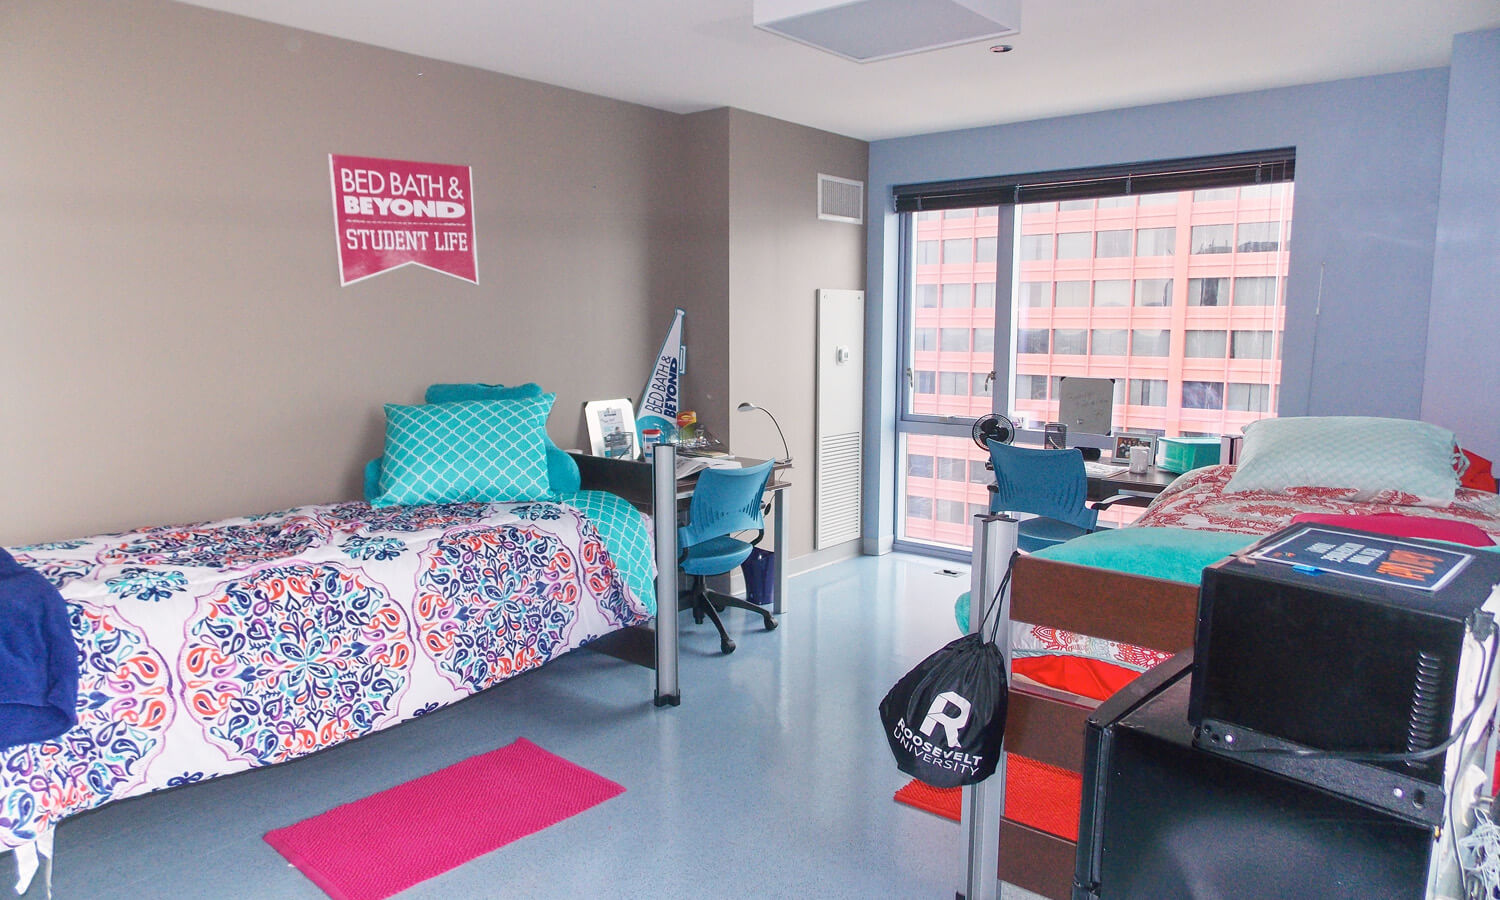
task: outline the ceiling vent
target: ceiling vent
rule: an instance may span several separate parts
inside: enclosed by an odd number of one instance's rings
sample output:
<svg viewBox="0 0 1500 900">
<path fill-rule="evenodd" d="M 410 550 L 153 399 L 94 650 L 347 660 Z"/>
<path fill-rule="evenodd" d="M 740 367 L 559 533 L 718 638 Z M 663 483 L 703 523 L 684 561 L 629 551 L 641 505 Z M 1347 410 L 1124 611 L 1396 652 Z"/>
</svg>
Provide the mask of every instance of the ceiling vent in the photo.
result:
<svg viewBox="0 0 1500 900">
<path fill-rule="evenodd" d="M 863 182 L 819 173 L 817 177 L 818 189 L 818 219 L 858 224 L 863 224 L 863 206 L 864 186 Z"/>
<path fill-rule="evenodd" d="M 834 0 L 753 0 L 754 26 L 857 62 L 868 62 L 1018 33 L 1021 0 Z"/>
</svg>

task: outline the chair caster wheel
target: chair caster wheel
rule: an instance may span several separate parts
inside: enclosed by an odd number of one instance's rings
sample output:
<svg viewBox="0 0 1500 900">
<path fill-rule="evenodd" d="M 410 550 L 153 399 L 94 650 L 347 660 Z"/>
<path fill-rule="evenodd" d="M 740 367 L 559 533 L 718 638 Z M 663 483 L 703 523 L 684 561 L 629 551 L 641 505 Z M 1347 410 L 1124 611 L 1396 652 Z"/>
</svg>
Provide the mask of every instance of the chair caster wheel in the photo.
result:
<svg viewBox="0 0 1500 900">
<path fill-rule="evenodd" d="M 702 613 L 695 610 L 693 616 L 695 624 L 701 625 L 704 621 L 704 617 Z"/>
<path fill-rule="evenodd" d="M 771 617 L 765 620 L 765 630 L 770 631 L 774 630 L 778 627 L 779 623 Z"/>
<path fill-rule="evenodd" d="M 729 654 L 734 652 L 736 648 L 736 644 L 731 640 L 726 640 L 721 643 L 721 650 L 723 654 Z"/>
</svg>

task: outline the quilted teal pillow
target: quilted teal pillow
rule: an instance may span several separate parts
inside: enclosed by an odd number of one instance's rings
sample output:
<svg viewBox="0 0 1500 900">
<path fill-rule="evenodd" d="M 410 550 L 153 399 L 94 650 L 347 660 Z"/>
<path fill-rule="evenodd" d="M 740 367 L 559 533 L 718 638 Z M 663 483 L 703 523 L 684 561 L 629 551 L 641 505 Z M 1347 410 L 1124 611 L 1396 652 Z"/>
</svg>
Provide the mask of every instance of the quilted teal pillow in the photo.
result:
<svg viewBox="0 0 1500 900">
<path fill-rule="evenodd" d="M 1260 420 L 1247 425 L 1241 455 L 1235 472 L 1224 489 L 1229 492 L 1262 491 L 1287 494 L 1315 488 L 1337 499 L 1403 505 L 1442 507 L 1452 504 L 1459 481 L 1454 465 L 1457 446 L 1453 432 L 1421 421 L 1387 418 L 1346 416 L 1342 417 L 1296 417 Z"/>
<path fill-rule="evenodd" d="M 544 392 L 538 384 L 530 383 L 508 387 L 496 384 L 470 383 L 440 383 L 431 385 L 426 392 L 425 399 L 428 404 L 477 400 L 503 400 L 542 396 Z M 549 483 L 554 495 L 577 493 L 581 488 L 581 476 L 576 463 L 569 454 L 560 448 L 544 431 L 544 436 Z"/>
<path fill-rule="evenodd" d="M 379 494 L 369 502 L 376 507 L 474 501 L 492 502 L 545 499 L 550 493 L 543 440 L 546 419 L 556 396 L 547 393 L 540 397 L 498 401 L 470 401 L 416 406 L 386 405 L 386 443 L 379 481 Z"/>
</svg>

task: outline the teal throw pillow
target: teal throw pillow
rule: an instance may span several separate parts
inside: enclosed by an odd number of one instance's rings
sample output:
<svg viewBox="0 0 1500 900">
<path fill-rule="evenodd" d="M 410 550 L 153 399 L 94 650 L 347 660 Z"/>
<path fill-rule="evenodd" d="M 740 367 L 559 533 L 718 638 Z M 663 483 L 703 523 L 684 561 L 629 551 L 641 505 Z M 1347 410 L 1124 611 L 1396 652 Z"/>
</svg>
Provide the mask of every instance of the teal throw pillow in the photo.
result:
<svg viewBox="0 0 1500 900">
<path fill-rule="evenodd" d="M 544 391 L 538 384 L 530 383 L 508 387 L 497 384 L 469 383 L 440 383 L 431 385 L 426 392 L 425 399 L 428 404 L 482 400 L 507 400 L 542 396 Z M 581 476 L 576 463 L 569 454 L 560 448 L 544 431 L 544 437 L 549 484 L 554 495 L 577 493 L 581 488 Z"/>
<path fill-rule="evenodd" d="M 543 437 L 554 394 L 539 397 L 499 401 L 469 401 L 416 406 L 386 404 L 386 443 L 379 481 L 379 493 L 370 503 L 375 507 L 473 501 L 494 502 L 544 499 L 550 494 Z"/>
</svg>

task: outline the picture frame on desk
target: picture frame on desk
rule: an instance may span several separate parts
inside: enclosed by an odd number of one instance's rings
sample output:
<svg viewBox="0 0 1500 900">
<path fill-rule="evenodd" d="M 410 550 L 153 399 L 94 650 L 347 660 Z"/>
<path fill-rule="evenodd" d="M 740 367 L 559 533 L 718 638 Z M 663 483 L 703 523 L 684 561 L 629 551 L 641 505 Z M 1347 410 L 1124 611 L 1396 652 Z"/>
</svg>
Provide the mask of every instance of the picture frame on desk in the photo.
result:
<svg viewBox="0 0 1500 900">
<path fill-rule="evenodd" d="M 584 412 L 590 441 L 590 455 L 620 459 L 636 459 L 640 456 L 633 405 L 628 398 L 590 401 L 585 404 Z"/>
<path fill-rule="evenodd" d="M 1130 448 L 1137 446 L 1145 446 L 1149 448 L 1149 458 L 1154 462 L 1156 458 L 1158 443 L 1158 436 L 1149 432 L 1137 432 L 1123 431 L 1114 435 L 1114 458 L 1118 461 L 1128 460 Z"/>
</svg>

